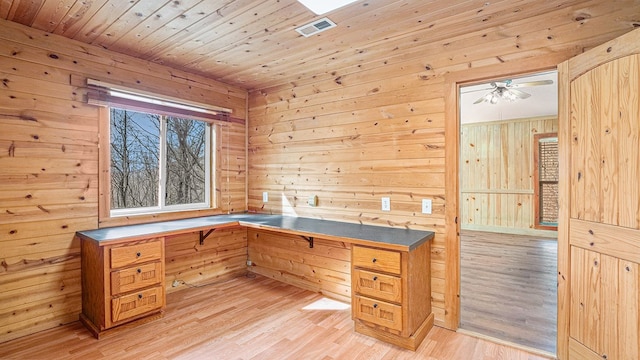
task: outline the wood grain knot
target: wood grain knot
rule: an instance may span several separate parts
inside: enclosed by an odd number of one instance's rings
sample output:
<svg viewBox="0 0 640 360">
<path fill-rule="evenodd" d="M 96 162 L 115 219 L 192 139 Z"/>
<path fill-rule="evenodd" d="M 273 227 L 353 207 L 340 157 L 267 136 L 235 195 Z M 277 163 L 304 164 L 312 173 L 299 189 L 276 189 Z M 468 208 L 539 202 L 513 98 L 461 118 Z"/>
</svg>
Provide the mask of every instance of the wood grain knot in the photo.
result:
<svg viewBox="0 0 640 360">
<path fill-rule="evenodd" d="M 8 156 L 11 157 L 15 157 L 15 144 L 13 141 L 9 147 L 8 152 Z"/>
</svg>

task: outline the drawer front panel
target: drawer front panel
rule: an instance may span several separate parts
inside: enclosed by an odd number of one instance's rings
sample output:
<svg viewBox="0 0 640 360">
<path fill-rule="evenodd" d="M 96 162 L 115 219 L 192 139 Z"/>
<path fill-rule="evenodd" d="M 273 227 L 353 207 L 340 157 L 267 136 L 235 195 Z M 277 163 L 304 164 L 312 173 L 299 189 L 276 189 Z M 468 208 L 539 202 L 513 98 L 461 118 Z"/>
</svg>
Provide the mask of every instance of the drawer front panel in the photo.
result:
<svg viewBox="0 0 640 360">
<path fill-rule="evenodd" d="M 111 295 L 115 295 L 151 286 L 160 283 L 162 279 L 162 263 L 158 261 L 153 263 L 132 267 L 122 269 L 111 272 Z"/>
<path fill-rule="evenodd" d="M 111 264 L 112 269 L 118 268 L 126 266 L 138 264 L 155 260 L 160 260 L 162 256 L 162 241 L 159 239 L 151 241 L 131 244 L 111 248 L 110 252 Z"/>
<path fill-rule="evenodd" d="M 357 269 L 355 269 L 353 275 L 355 278 L 355 292 L 366 296 L 397 303 L 401 303 L 402 299 L 402 283 L 401 278 Z"/>
<path fill-rule="evenodd" d="M 354 298 L 355 316 L 356 318 L 398 331 L 402 331 L 402 307 L 400 306 L 356 295 Z"/>
<path fill-rule="evenodd" d="M 353 254 L 353 264 L 355 267 L 359 267 L 382 271 L 397 274 L 401 274 L 401 256 L 400 252 L 380 249 L 357 246 L 354 246 L 352 250 Z"/>
<path fill-rule="evenodd" d="M 156 287 L 131 294 L 115 298 L 111 300 L 111 308 L 112 322 L 114 323 L 149 312 L 160 309 L 164 306 L 164 293 L 162 285 Z"/>
</svg>

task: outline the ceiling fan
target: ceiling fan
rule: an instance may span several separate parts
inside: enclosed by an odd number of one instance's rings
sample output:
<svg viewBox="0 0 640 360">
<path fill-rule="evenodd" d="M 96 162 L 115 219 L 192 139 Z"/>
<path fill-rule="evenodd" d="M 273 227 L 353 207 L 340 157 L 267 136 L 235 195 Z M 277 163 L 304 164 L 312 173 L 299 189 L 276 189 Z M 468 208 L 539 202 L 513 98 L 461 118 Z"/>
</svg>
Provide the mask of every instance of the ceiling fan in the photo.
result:
<svg viewBox="0 0 640 360">
<path fill-rule="evenodd" d="M 474 102 L 475 105 L 484 102 L 492 104 L 496 104 L 500 99 L 510 101 L 514 101 L 520 99 L 525 99 L 531 96 L 530 94 L 517 89 L 518 88 L 553 84 L 553 80 L 543 80 L 526 82 L 518 84 L 513 84 L 511 78 L 503 82 L 492 82 L 490 83 L 492 87 L 490 92 L 486 94 Z"/>
</svg>

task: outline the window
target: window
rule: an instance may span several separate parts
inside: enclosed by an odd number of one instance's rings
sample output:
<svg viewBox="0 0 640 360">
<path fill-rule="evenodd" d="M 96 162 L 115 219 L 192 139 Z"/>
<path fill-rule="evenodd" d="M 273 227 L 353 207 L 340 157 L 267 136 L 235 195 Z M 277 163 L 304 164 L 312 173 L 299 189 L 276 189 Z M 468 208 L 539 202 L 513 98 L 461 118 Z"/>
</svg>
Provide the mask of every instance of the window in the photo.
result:
<svg viewBox="0 0 640 360">
<path fill-rule="evenodd" d="M 217 185 L 220 181 L 218 167 L 220 163 L 218 148 L 221 144 L 221 135 L 219 129 L 239 120 L 231 117 L 231 109 L 169 96 L 156 94 L 98 80 L 72 77 L 71 82 L 81 87 L 86 79 L 87 104 L 97 106 L 99 110 L 99 179 L 98 216 L 101 227 L 214 214 L 220 212 Z"/>
<path fill-rule="evenodd" d="M 534 177 L 535 185 L 534 190 L 535 202 L 535 227 L 538 229 L 557 230 L 558 214 L 558 183 L 559 173 L 558 150 L 558 138 L 556 133 L 551 134 L 539 134 L 534 136 Z"/>
<path fill-rule="evenodd" d="M 111 107 L 109 111 L 110 123 L 110 215 L 114 216 L 183 210 L 210 208 L 211 166 L 212 138 L 212 126 L 206 122 L 192 119 Z"/>
</svg>

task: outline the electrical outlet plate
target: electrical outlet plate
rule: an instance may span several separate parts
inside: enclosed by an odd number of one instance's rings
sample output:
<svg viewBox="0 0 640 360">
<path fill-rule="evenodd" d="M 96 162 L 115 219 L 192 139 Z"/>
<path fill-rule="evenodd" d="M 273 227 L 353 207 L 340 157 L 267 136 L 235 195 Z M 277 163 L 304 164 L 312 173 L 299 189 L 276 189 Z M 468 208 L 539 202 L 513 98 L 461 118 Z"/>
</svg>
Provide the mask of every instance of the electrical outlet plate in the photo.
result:
<svg viewBox="0 0 640 360">
<path fill-rule="evenodd" d="M 263 192 L 262 196 L 263 200 L 264 203 L 268 202 L 268 192 Z"/>
<path fill-rule="evenodd" d="M 422 213 L 425 214 L 431 214 L 432 212 L 432 200 L 430 199 L 422 199 Z"/>
<path fill-rule="evenodd" d="M 383 197 L 381 200 L 381 205 L 382 211 L 390 211 L 390 198 L 388 197 Z"/>
<path fill-rule="evenodd" d="M 318 198 L 316 195 L 311 195 L 313 196 L 309 196 L 308 201 L 308 205 L 314 207 L 316 207 L 317 206 Z"/>
</svg>

